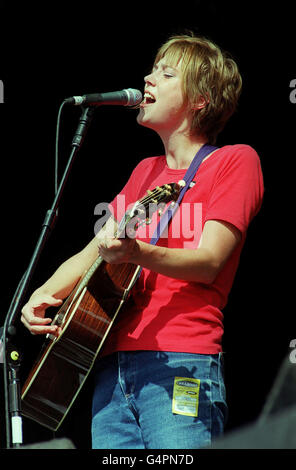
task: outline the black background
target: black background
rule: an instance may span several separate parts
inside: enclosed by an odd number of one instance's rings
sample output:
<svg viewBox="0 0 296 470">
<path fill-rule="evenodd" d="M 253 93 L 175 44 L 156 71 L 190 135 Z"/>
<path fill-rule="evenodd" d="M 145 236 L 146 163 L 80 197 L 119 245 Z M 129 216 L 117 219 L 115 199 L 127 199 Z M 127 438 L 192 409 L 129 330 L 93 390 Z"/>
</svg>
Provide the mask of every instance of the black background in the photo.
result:
<svg viewBox="0 0 296 470">
<path fill-rule="evenodd" d="M 225 331 L 224 344 L 230 413 L 227 431 L 238 428 L 258 417 L 284 356 L 289 352 L 289 342 L 295 337 L 294 274 L 292 270 L 294 263 L 294 173 L 296 105 L 290 102 L 290 83 L 296 76 L 293 2 L 189 1 L 182 2 L 94 2 L 26 3 L 1 6 L 1 59 L 0 78 L 4 84 L 4 104 L 0 104 L 1 192 L 1 320 L 2 325 L 19 280 L 27 267 L 39 235 L 46 210 L 50 208 L 54 195 L 54 165 L 55 131 L 58 108 L 65 97 L 87 93 L 118 90 L 129 87 L 143 89 L 143 78 L 149 71 L 157 49 L 170 35 L 188 30 L 209 37 L 231 53 L 238 63 L 243 77 L 243 92 L 238 111 L 219 138 L 217 145 L 247 143 L 256 149 L 261 158 L 266 190 L 262 210 L 251 225 L 238 272 L 225 314 Z M 134 166 L 141 158 L 162 153 L 161 140 L 149 130 L 138 126 L 135 120 L 137 111 L 119 107 L 102 107 L 97 110 L 83 146 L 76 160 L 60 206 L 59 219 L 45 248 L 27 294 L 47 279 L 60 263 L 85 245 L 92 236 L 95 222 L 94 207 L 100 202 L 109 202 L 122 187 Z M 84 389 L 58 435 L 70 437 L 78 448 L 89 448 L 89 416 L 90 386 Z M 71 140 L 80 116 L 80 109 L 68 107 L 62 114 L 60 149 L 60 172 L 69 157 Z M 23 372 L 27 367 L 40 344 L 39 339 L 32 338 L 20 325 L 18 333 L 24 351 Z M 24 443 L 52 439 L 52 433 L 24 419 Z"/>
</svg>

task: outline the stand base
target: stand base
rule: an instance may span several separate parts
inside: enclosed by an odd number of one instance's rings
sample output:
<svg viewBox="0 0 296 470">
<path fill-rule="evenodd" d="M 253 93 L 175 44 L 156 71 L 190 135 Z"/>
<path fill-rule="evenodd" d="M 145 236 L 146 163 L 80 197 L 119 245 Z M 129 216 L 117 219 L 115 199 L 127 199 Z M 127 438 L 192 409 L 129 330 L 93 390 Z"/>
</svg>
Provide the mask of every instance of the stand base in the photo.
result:
<svg viewBox="0 0 296 470">
<path fill-rule="evenodd" d="M 72 441 L 66 438 L 61 438 L 59 439 L 55 439 L 48 441 L 37 443 L 26 445 L 21 446 L 19 449 L 69 449 L 76 449 L 75 445 L 72 442 Z"/>
</svg>

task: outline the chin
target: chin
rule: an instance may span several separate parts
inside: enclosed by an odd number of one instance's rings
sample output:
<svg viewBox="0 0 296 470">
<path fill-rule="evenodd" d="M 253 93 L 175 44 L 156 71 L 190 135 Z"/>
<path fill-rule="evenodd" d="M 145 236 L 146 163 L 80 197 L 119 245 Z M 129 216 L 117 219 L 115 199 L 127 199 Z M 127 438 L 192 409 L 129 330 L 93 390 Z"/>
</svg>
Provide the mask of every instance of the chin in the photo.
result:
<svg viewBox="0 0 296 470">
<path fill-rule="evenodd" d="M 145 120 L 145 116 L 142 110 L 140 110 L 139 114 L 138 114 L 136 119 L 138 124 L 146 127 L 150 127 L 149 124 L 149 120 L 146 118 Z"/>
<path fill-rule="evenodd" d="M 140 109 L 138 114 L 136 118 L 137 123 L 141 125 L 142 125 L 143 117 L 143 111 L 144 110 Z"/>
<path fill-rule="evenodd" d="M 138 124 L 145 127 L 149 128 L 156 131 L 157 126 L 156 125 L 155 123 L 151 122 L 151 120 L 146 116 L 145 115 L 145 111 L 142 109 L 140 109 L 136 119 Z"/>
</svg>

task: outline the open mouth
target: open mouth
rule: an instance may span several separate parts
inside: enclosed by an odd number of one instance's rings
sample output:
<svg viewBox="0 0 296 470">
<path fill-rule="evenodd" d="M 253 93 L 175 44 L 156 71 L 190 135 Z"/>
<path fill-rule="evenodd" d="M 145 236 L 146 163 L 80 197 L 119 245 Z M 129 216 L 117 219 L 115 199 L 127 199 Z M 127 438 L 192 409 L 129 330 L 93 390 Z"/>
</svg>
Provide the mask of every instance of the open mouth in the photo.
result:
<svg viewBox="0 0 296 470">
<path fill-rule="evenodd" d="M 155 103 L 156 99 L 155 98 L 150 92 L 146 91 L 144 94 L 144 99 L 142 103 L 143 105 L 147 105 Z"/>
</svg>

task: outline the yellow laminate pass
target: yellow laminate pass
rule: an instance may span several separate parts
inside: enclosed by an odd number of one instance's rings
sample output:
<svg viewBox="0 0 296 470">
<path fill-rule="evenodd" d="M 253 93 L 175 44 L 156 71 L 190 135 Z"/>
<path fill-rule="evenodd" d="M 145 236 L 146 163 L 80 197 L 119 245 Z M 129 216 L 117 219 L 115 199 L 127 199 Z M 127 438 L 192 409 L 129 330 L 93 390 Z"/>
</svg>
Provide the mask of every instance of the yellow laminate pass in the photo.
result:
<svg viewBox="0 0 296 470">
<path fill-rule="evenodd" d="M 173 396 L 172 405 L 172 413 L 196 417 L 198 416 L 199 395 L 200 387 L 200 379 L 189 378 L 181 377 L 175 377 L 174 382 Z"/>
</svg>

